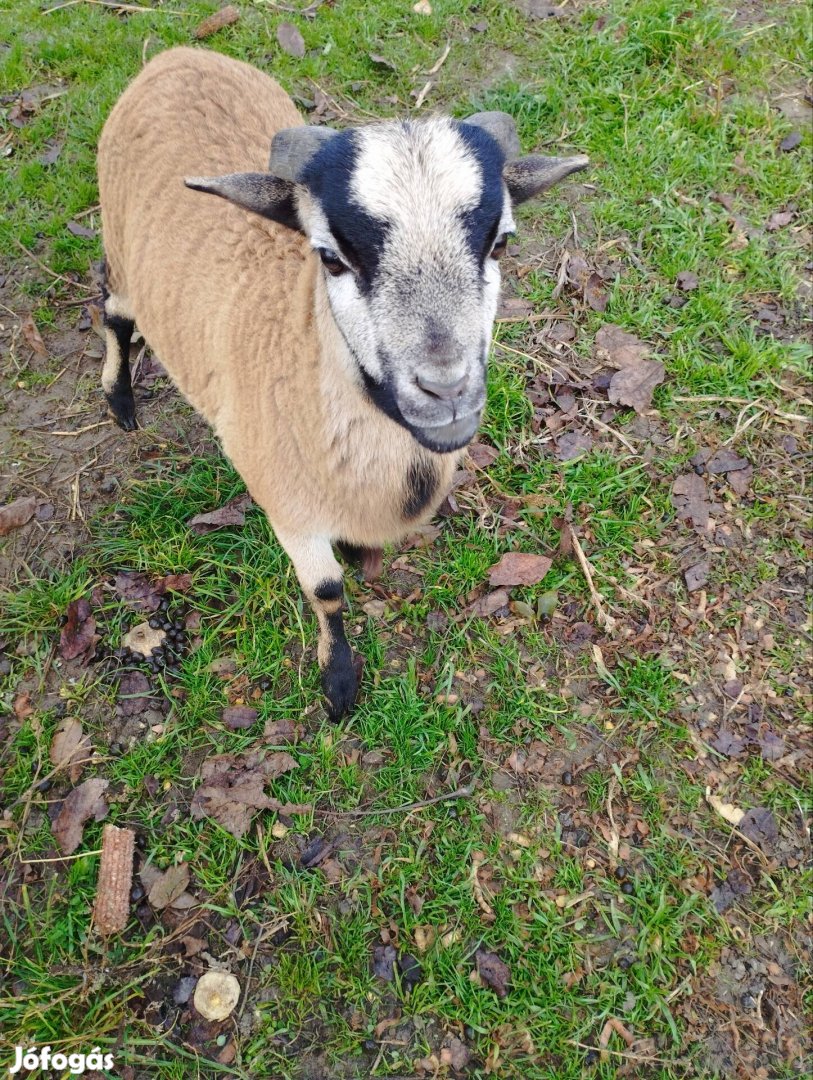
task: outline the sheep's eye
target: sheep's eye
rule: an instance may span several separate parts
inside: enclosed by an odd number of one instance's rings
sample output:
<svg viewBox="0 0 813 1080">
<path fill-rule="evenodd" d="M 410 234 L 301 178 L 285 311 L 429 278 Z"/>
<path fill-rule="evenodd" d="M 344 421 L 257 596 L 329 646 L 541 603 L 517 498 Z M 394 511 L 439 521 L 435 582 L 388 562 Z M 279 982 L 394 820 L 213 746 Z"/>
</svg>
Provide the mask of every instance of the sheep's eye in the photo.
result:
<svg viewBox="0 0 813 1080">
<path fill-rule="evenodd" d="M 499 259 L 504 255 L 506 251 L 508 240 L 508 234 L 506 233 L 500 236 L 495 242 L 490 253 L 490 258 Z"/>
<path fill-rule="evenodd" d="M 338 276 L 347 271 L 347 267 L 333 250 L 324 248 L 319 248 L 319 254 L 322 262 L 328 271 L 333 276 Z"/>
</svg>

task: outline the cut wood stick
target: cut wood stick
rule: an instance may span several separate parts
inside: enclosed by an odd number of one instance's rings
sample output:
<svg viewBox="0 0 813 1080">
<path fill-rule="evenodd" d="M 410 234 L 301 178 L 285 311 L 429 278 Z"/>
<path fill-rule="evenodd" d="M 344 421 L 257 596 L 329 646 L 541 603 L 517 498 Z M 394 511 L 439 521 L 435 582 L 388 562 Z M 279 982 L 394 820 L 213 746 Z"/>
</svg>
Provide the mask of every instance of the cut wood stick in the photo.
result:
<svg viewBox="0 0 813 1080">
<path fill-rule="evenodd" d="M 98 932 L 104 935 L 121 932 L 125 928 L 129 912 L 129 900 L 132 883 L 135 834 L 131 829 L 107 825 L 103 829 L 101 859 L 94 908 L 94 925 Z"/>
</svg>

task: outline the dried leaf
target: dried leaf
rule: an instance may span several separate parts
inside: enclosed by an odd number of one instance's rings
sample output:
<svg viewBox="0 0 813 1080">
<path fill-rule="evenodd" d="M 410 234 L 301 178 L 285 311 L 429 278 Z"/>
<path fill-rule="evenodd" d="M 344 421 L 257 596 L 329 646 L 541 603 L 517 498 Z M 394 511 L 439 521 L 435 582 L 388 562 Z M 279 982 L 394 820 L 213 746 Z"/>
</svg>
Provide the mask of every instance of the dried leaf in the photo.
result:
<svg viewBox="0 0 813 1080">
<path fill-rule="evenodd" d="M 385 982 L 394 982 L 394 968 L 397 955 L 394 947 L 390 945 L 378 945 L 373 948 L 373 973 L 375 977 L 380 979 Z"/>
<path fill-rule="evenodd" d="M 71 782 L 75 784 L 78 780 L 84 766 L 84 762 L 88 759 L 91 753 L 91 743 L 88 735 L 83 734 L 82 723 L 76 718 L 68 717 L 61 722 L 54 735 L 50 750 L 50 760 L 56 769 L 69 769 L 69 775 Z"/>
<path fill-rule="evenodd" d="M 500 451 L 496 448 L 484 443 L 476 442 L 468 446 L 468 456 L 476 468 L 483 469 L 487 468 L 499 457 Z"/>
<path fill-rule="evenodd" d="M 151 688 L 147 677 L 142 671 L 128 671 L 122 677 L 118 686 L 117 708 L 123 717 L 129 717 L 138 715 L 155 704 L 155 700 L 150 696 Z"/>
<path fill-rule="evenodd" d="M 791 211 L 779 211 L 771 214 L 766 225 L 766 230 L 770 232 L 776 231 L 789 225 L 793 221 L 794 215 Z"/>
<path fill-rule="evenodd" d="M 176 865 L 172 865 L 165 871 L 159 874 L 149 889 L 147 898 L 150 904 L 157 910 L 162 910 L 173 903 L 181 894 L 185 892 L 190 880 L 190 870 L 187 863 L 181 863 Z"/>
<path fill-rule="evenodd" d="M 609 297 L 608 291 L 601 276 L 597 273 L 593 272 L 589 276 L 585 282 L 583 292 L 584 298 L 590 308 L 595 311 L 600 312 L 604 312 L 607 308 Z"/>
<path fill-rule="evenodd" d="M 495 991 L 499 998 L 504 998 L 507 993 L 507 988 L 511 980 L 511 972 L 509 967 L 495 954 L 482 950 L 477 950 L 476 955 L 477 971 L 483 983 Z"/>
<path fill-rule="evenodd" d="M 796 149 L 802 142 L 802 134 L 798 131 L 794 130 L 782 139 L 779 145 L 780 150 L 784 152 L 790 152 Z"/>
<path fill-rule="evenodd" d="M 749 461 L 728 448 L 721 448 L 715 452 L 712 456 L 706 463 L 706 468 L 709 473 L 716 474 L 721 474 L 745 469 L 750 465 Z"/>
<path fill-rule="evenodd" d="M 222 507 L 213 511 L 197 515 L 190 519 L 187 523 L 191 530 L 199 535 L 203 535 L 218 528 L 229 526 L 242 526 L 245 521 L 245 511 L 254 502 L 249 494 L 243 494 L 232 499 Z"/>
<path fill-rule="evenodd" d="M 484 618 L 493 614 L 500 608 L 508 605 L 509 599 L 507 591 L 503 589 L 498 589 L 487 594 L 466 607 L 462 617 L 479 617 Z"/>
<path fill-rule="evenodd" d="M 706 529 L 709 524 L 712 507 L 708 497 L 708 489 L 705 480 L 695 473 L 687 473 L 675 479 L 672 488 L 672 502 L 675 508 L 679 519 L 691 522 L 695 528 Z"/>
<path fill-rule="evenodd" d="M 38 156 L 38 161 L 45 166 L 55 164 L 61 153 L 64 143 L 60 140 L 50 139 L 46 144 L 47 148 L 45 152 Z"/>
<path fill-rule="evenodd" d="M 634 408 L 637 413 L 645 412 L 651 405 L 654 388 L 665 379 L 665 367 L 660 361 L 645 360 L 620 370 L 612 377 L 608 390 L 608 398 L 611 403 L 624 405 Z"/>
<path fill-rule="evenodd" d="M 86 227 L 75 221 L 71 221 L 67 223 L 66 229 L 74 236 L 88 238 L 93 238 L 97 235 L 96 230 Z"/>
<path fill-rule="evenodd" d="M 517 552 L 509 552 L 502 556 L 498 562 L 491 569 L 489 575 L 489 583 L 492 587 L 503 586 L 532 585 L 536 584 L 543 579 L 548 572 L 552 564 L 552 559 L 546 556 Z"/>
<path fill-rule="evenodd" d="M 766 853 L 770 853 L 778 838 L 778 828 L 775 817 L 770 809 L 762 807 L 756 807 L 745 812 L 741 819 L 738 827 L 741 832 Z"/>
<path fill-rule="evenodd" d="M 35 496 L 26 496 L 17 499 L 0 508 L 0 536 L 6 535 L 13 530 L 21 527 L 31 520 L 37 510 L 37 502 Z"/>
<path fill-rule="evenodd" d="M 676 278 L 676 286 L 683 292 L 688 292 L 697 289 L 699 285 L 699 280 L 697 274 L 691 271 L 681 271 Z"/>
<path fill-rule="evenodd" d="M 708 561 L 702 561 L 685 570 L 683 574 L 687 589 L 690 592 L 696 591 L 704 587 L 707 583 L 709 571 L 709 565 Z"/>
<path fill-rule="evenodd" d="M 62 629 L 60 637 L 60 654 L 65 661 L 81 658 L 83 663 L 87 663 L 94 650 L 100 636 L 95 633 L 95 620 L 91 614 L 89 602 L 83 598 L 69 602 L 66 614 L 68 620 Z"/>
<path fill-rule="evenodd" d="M 298 28 L 289 22 L 283 22 L 278 25 L 276 34 L 278 42 L 283 50 L 290 55 L 296 58 L 303 58 L 306 50 L 304 40 Z"/>
<path fill-rule="evenodd" d="M 240 17 L 240 12 L 235 6 L 228 5 L 215 12 L 202 21 L 193 31 L 193 37 L 199 40 L 209 37 L 223 28 L 237 22 Z"/>
<path fill-rule="evenodd" d="M 43 358 L 48 357 L 48 350 L 36 325 L 32 316 L 28 315 L 21 321 L 21 333 L 26 344 L 38 355 Z"/>
<path fill-rule="evenodd" d="M 295 744 L 302 736 L 302 727 L 289 719 L 273 720 L 266 721 L 263 737 L 265 741 L 273 745 Z"/>
<path fill-rule="evenodd" d="M 592 437 L 586 432 L 578 431 L 564 433 L 556 442 L 556 457 L 561 461 L 565 462 L 579 458 L 592 449 L 593 442 Z"/>
<path fill-rule="evenodd" d="M 224 829 L 239 839 L 248 831 L 255 810 L 270 809 L 291 813 L 305 812 L 305 808 L 297 806 L 282 807 L 278 801 L 266 795 L 263 789 L 267 782 L 299 766 L 294 758 L 286 752 L 277 752 L 265 755 L 262 750 L 240 755 L 225 754 L 212 757 L 204 762 L 201 772 L 202 782 L 191 800 L 191 814 L 195 821 L 207 816 L 214 818 Z"/>
<path fill-rule="evenodd" d="M 470 1051 L 463 1041 L 455 1037 L 452 1037 L 448 1047 L 442 1048 L 440 1058 L 441 1064 L 460 1072 L 466 1069 L 469 1063 L 470 1057 Z"/>
<path fill-rule="evenodd" d="M 596 334 L 595 343 L 598 358 L 607 362 L 614 367 L 623 368 L 636 365 L 648 357 L 652 351 L 650 346 L 632 334 L 613 324 L 608 324 L 603 325 Z"/>
<path fill-rule="evenodd" d="M 714 887 L 710 894 L 710 899 L 717 912 L 722 914 L 731 907 L 741 898 L 750 895 L 752 888 L 751 880 L 745 873 L 737 868 L 733 868 L 722 883 Z"/>
<path fill-rule="evenodd" d="M 398 71 L 397 66 L 391 61 L 383 55 L 373 53 L 369 53 L 368 57 L 370 61 L 378 65 L 386 67 L 393 71 Z"/>
<path fill-rule="evenodd" d="M 222 721 L 226 727 L 232 730 L 243 729 L 251 727 L 257 721 L 258 713 L 256 709 L 244 706 L 231 706 L 224 709 L 221 715 Z"/>
<path fill-rule="evenodd" d="M 707 786 L 705 794 L 706 800 L 713 809 L 725 820 L 736 827 L 740 825 L 745 813 L 741 808 L 737 807 L 733 804 L 725 802 L 718 796 L 711 793 L 711 789 Z"/>
<path fill-rule="evenodd" d="M 114 587 L 123 600 L 138 610 L 151 612 L 157 610 L 164 590 L 158 584 L 154 584 L 146 573 L 124 572 L 117 573 L 114 582 Z"/>
<path fill-rule="evenodd" d="M 64 801 L 52 827 L 53 834 L 62 853 L 66 855 L 72 854 L 81 843 L 83 826 L 91 818 L 99 822 L 107 815 L 108 807 L 103 795 L 109 785 L 108 779 L 94 778 L 85 781 L 71 791 Z"/>
</svg>

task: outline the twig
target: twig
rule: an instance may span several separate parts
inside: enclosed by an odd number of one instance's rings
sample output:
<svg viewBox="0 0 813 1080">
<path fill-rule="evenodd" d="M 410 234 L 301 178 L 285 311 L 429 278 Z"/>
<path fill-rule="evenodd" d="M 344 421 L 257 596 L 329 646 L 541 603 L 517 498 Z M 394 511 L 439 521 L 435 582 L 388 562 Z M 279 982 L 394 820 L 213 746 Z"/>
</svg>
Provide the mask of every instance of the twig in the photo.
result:
<svg viewBox="0 0 813 1080">
<path fill-rule="evenodd" d="M 67 1 L 45 10 L 44 15 L 82 3 L 86 3 L 95 6 L 99 6 L 119 12 L 136 13 L 154 13 L 159 12 L 166 15 L 181 17 L 190 14 L 186 12 L 170 11 L 144 6 L 118 2 L 118 0 L 65 0 Z"/>
<path fill-rule="evenodd" d="M 45 431 L 42 433 L 53 436 L 76 436 L 98 428 L 104 426 L 111 426 L 112 420 L 103 421 L 88 425 L 76 430 L 67 430 Z"/>
<path fill-rule="evenodd" d="M 437 73 L 445 62 L 449 55 L 451 50 L 451 42 L 447 41 L 446 47 L 440 57 L 432 67 L 423 74 L 431 77 Z"/>
<path fill-rule="evenodd" d="M 102 848 L 96 850 L 80 852 L 76 854 L 54 857 L 27 859 L 19 859 L 21 863 L 29 865 L 34 864 L 70 861 L 89 856 L 101 855 Z"/>
<path fill-rule="evenodd" d="M 605 611 L 602 599 L 595 587 L 590 566 L 578 539 L 572 526 L 568 526 L 570 533 L 571 543 L 587 583 L 592 602 L 596 610 L 597 620 L 602 628 L 611 633 L 615 627 L 617 621 Z"/>
<path fill-rule="evenodd" d="M 575 1040 L 567 1040 L 568 1044 L 585 1050 L 591 1050 L 597 1053 L 604 1053 L 635 1061 L 643 1062 L 649 1064 L 655 1063 L 668 1065 L 685 1064 L 684 1058 L 677 1061 L 652 1056 L 642 1055 L 614 1050 L 607 1048 L 595 1047 L 589 1044 L 585 1044 Z"/>
<path fill-rule="evenodd" d="M 346 811 L 338 811 L 316 808 L 311 812 L 322 815 L 341 817 L 355 817 L 382 814 L 405 813 L 454 799 L 470 797 L 474 790 L 474 784 L 469 784 L 447 793 L 428 799 L 393 807 L 380 809 L 370 808 L 358 808 Z"/>
<path fill-rule="evenodd" d="M 91 295 L 97 293 L 97 290 L 91 289 L 72 280 L 65 276 L 53 271 L 32 252 L 21 243 L 18 238 L 12 237 L 15 244 L 45 272 L 54 278 L 64 282 L 72 287 L 79 288 Z"/>
</svg>

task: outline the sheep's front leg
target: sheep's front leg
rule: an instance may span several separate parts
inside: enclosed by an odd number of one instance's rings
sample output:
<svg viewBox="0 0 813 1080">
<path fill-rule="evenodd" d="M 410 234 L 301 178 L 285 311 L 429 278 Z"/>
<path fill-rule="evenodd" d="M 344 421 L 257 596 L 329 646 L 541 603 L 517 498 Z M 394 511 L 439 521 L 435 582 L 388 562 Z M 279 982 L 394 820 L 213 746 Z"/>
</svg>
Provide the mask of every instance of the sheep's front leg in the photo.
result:
<svg viewBox="0 0 813 1080">
<path fill-rule="evenodd" d="M 338 720 L 352 709 L 356 698 L 358 682 L 350 647 L 345 636 L 342 613 L 344 604 L 343 575 L 341 567 L 334 555 L 330 540 L 324 537 L 301 537 L 281 536 L 277 533 L 279 539 L 292 561 L 301 585 L 317 616 L 319 624 L 318 657 L 323 690 L 327 699 L 328 712 L 331 719 Z"/>
</svg>

